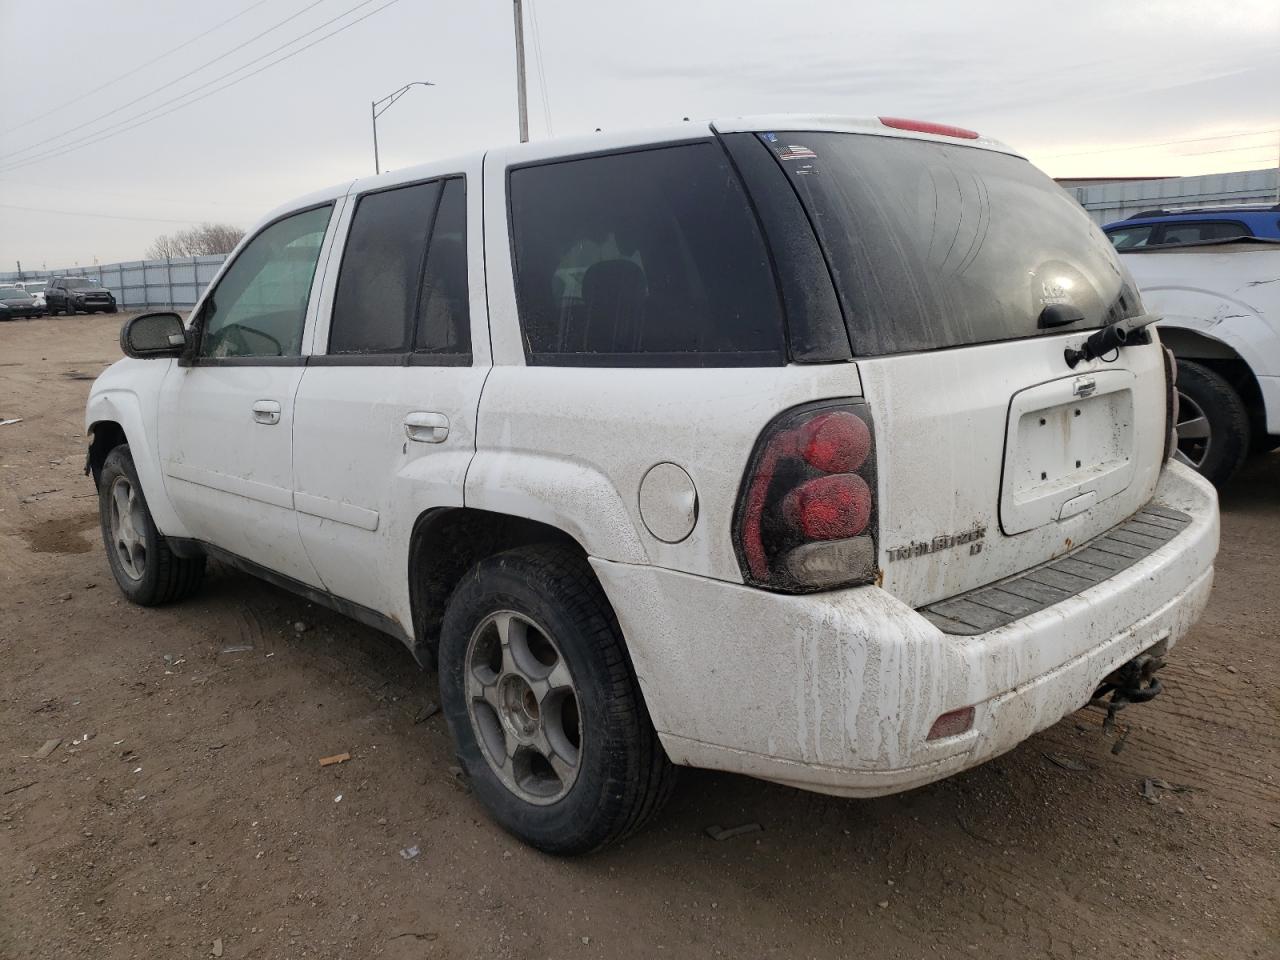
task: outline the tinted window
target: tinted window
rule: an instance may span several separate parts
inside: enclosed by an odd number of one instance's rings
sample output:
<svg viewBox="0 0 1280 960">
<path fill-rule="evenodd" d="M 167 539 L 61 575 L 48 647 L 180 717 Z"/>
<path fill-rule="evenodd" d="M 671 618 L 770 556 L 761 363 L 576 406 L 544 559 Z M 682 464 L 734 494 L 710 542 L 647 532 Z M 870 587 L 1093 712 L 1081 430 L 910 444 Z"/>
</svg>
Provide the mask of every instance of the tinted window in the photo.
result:
<svg viewBox="0 0 1280 960">
<path fill-rule="evenodd" d="M 779 363 L 784 361 L 782 313 L 766 249 L 742 189 L 718 145 L 701 143 L 517 168 L 510 173 L 510 197 L 518 302 L 529 362 L 594 365 Z"/>
<path fill-rule="evenodd" d="M 855 353 L 864 356 L 922 350 L 1064 332 L 1037 326 L 1047 305 L 1069 302 L 1085 316 L 1076 329 L 1097 327 L 1140 311 L 1141 304 L 1106 237 L 1072 198 L 1024 159 L 983 149 L 902 138 L 840 133 L 762 134 L 808 209 L 828 257 Z"/>
<path fill-rule="evenodd" d="M 445 181 L 433 227 L 423 277 L 415 346 L 415 351 L 433 354 L 470 355 L 470 345 L 466 237 L 465 181 L 456 178 Z"/>
<path fill-rule="evenodd" d="M 1182 244 L 1234 238 L 1253 235 L 1243 223 L 1232 221 L 1194 221 L 1181 223 L 1165 223 L 1162 244 Z"/>
<path fill-rule="evenodd" d="M 1117 250 L 1122 250 L 1145 247 L 1150 241 L 1155 227 L 1150 225 L 1113 229 L 1106 234 Z"/>
<path fill-rule="evenodd" d="M 349 232 L 335 295 L 328 353 L 405 353 L 409 349 L 425 249 L 432 216 L 440 190 L 439 180 L 361 196 Z"/>
<path fill-rule="evenodd" d="M 201 314 L 202 337 L 199 355 L 206 357 L 262 357 L 299 355 L 308 301 L 319 253 L 332 208 L 326 205 L 279 220 L 255 236 L 230 265 L 204 303 Z"/>
</svg>

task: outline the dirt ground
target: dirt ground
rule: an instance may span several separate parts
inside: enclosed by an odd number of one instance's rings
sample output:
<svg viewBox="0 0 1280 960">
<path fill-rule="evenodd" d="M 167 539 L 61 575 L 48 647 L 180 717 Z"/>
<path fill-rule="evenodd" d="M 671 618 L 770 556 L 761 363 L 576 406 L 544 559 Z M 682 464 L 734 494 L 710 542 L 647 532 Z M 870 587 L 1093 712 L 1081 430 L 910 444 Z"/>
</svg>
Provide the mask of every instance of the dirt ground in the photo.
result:
<svg viewBox="0 0 1280 960">
<path fill-rule="evenodd" d="M 521 846 L 490 823 L 454 773 L 450 742 L 440 714 L 421 719 L 434 684 L 397 642 L 227 568 L 215 566 L 199 596 L 175 607 L 144 611 L 119 599 L 102 553 L 93 488 L 83 474 L 82 410 L 92 378 L 117 356 L 118 317 L 92 316 L 0 324 L 0 418 L 23 417 L 0 431 L 0 958 L 303 957 L 1056 957 L 1239 958 L 1280 956 L 1280 455 L 1253 462 L 1223 496 L 1223 543 L 1214 595 L 1204 620 L 1173 654 L 1162 698 L 1124 713 L 1133 730 L 1118 756 L 1092 710 L 1074 715 L 985 766 L 918 791 L 868 802 L 833 799 L 726 775 L 685 770 L 672 803 L 656 825 L 618 848 L 577 860 L 552 859 Z M 704 829 L 752 822 L 764 830 L 717 842 Z M 351 761 L 321 768 L 317 759 L 344 751 Z M 52 738 L 63 742 L 45 759 L 32 756 Z"/>
</svg>

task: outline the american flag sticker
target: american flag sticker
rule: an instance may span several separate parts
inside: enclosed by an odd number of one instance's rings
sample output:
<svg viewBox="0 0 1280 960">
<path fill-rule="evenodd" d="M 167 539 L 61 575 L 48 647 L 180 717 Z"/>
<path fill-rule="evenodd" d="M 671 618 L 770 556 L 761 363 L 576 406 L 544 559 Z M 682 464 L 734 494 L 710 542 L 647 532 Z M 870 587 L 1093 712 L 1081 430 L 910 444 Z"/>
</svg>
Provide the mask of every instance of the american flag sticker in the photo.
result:
<svg viewBox="0 0 1280 960">
<path fill-rule="evenodd" d="M 801 145 L 787 145 L 784 150 L 779 156 L 783 160 L 812 159 L 816 159 L 816 154 L 810 149 Z"/>
</svg>

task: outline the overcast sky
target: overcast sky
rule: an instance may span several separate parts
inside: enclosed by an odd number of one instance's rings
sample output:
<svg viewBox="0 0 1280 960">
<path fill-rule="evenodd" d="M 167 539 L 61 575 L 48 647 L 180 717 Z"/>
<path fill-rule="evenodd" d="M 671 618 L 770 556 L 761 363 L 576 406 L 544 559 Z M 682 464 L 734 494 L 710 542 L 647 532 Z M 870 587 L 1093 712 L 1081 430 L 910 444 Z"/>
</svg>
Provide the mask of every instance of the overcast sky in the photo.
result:
<svg viewBox="0 0 1280 960">
<path fill-rule="evenodd" d="M 411 80 L 433 80 L 438 87 L 413 89 L 378 122 L 384 169 L 510 141 L 516 138 L 512 17 L 510 0 L 229 0 L 178 3 L 148 0 L 0 0 L 0 269 L 55 267 L 140 258 L 155 235 L 206 219 L 248 226 L 270 207 L 324 185 L 373 172 L 368 103 Z M 806 112 L 917 117 L 967 126 L 1011 143 L 1053 176 L 1185 175 L 1275 166 L 1280 148 L 1280 0 L 642 0 L 525 0 L 532 137 L 673 121 L 764 112 Z M 186 103 L 317 40 L 313 47 L 205 99 Z"/>
</svg>

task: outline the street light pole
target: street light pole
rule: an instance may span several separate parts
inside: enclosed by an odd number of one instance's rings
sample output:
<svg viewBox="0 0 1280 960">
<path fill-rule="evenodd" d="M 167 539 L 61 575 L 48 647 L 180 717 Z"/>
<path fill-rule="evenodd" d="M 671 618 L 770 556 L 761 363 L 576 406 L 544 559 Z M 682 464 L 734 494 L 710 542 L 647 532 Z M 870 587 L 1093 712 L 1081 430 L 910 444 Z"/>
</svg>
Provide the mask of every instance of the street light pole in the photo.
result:
<svg viewBox="0 0 1280 960">
<path fill-rule="evenodd" d="M 513 0 L 516 55 L 516 63 L 519 129 L 519 139 L 521 143 L 529 141 L 528 126 L 525 61 L 523 27 L 522 0 Z"/>
<path fill-rule="evenodd" d="M 434 83 L 426 81 L 415 81 L 407 84 L 390 94 L 378 100 L 371 102 L 371 116 L 375 162 L 375 173 L 380 173 L 380 165 L 377 136 L 377 119 L 411 88 L 415 86 L 434 86 Z"/>
</svg>

